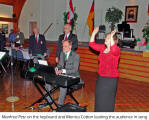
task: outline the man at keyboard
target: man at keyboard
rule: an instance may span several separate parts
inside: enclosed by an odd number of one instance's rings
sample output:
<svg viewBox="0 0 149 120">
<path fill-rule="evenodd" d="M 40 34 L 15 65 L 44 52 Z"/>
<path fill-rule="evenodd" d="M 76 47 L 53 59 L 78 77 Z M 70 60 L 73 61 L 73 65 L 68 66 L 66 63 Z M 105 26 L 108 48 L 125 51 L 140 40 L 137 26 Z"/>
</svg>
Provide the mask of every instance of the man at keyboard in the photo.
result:
<svg viewBox="0 0 149 120">
<path fill-rule="evenodd" d="M 55 67 L 55 71 L 56 75 L 60 75 L 63 74 L 76 77 L 80 77 L 79 71 L 80 57 L 77 53 L 71 50 L 72 46 L 72 42 L 68 40 L 64 40 L 66 41 L 63 41 L 63 50 L 60 55 L 60 60 L 56 68 Z M 67 88 L 64 88 L 60 87 L 60 95 L 58 101 L 58 106 L 62 106 L 64 104 L 65 96 L 66 98 Z M 42 104 L 38 107 L 40 108 L 44 108 L 48 106 L 48 104 L 46 103 Z M 51 90 L 51 86 L 50 84 L 46 84 L 46 88 L 49 92 Z M 49 102 L 50 104 L 51 102 L 51 100 L 48 96 L 47 98 Z M 80 82 L 82 82 L 81 80 Z"/>
</svg>

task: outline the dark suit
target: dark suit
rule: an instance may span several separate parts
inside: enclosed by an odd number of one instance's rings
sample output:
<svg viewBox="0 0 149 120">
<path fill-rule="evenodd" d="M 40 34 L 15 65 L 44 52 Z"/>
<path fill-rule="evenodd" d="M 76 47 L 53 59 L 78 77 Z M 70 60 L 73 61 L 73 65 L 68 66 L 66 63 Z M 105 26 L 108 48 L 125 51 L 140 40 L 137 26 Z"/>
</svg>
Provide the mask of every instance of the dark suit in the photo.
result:
<svg viewBox="0 0 149 120">
<path fill-rule="evenodd" d="M 16 41 L 19 41 L 20 39 L 20 43 L 19 44 L 23 45 L 24 43 L 24 33 L 23 32 L 19 32 L 16 34 L 17 38 L 16 36 Z"/>
<path fill-rule="evenodd" d="M 65 34 L 63 34 L 59 36 L 59 39 L 57 45 L 56 57 L 60 58 L 60 54 L 62 50 L 62 41 L 64 40 Z M 71 33 L 70 34 L 68 38 L 68 40 L 72 41 L 72 50 L 76 50 L 78 46 L 78 40 L 76 35 Z"/>
<path fill-rule="evenodd" d="M 43 56 L 44 52 L 45 54 L 47 49 L 46 48 L 46 41 L 44 36 L 40 34 L 39 33 L 38 43 L 37 45 L 35 35 L 30 36 L 29 41 L 30 42 L 29 47 L 29 54 L 33 54 L 31 55 L 36 56 L 38 54 L 42 54 Z"/>
<path fill-rule="evenodd" d="M 4 50 L 5 44 L 5 40 L 2 34 L 0 32 L 0 51 Z"/>
</svg>

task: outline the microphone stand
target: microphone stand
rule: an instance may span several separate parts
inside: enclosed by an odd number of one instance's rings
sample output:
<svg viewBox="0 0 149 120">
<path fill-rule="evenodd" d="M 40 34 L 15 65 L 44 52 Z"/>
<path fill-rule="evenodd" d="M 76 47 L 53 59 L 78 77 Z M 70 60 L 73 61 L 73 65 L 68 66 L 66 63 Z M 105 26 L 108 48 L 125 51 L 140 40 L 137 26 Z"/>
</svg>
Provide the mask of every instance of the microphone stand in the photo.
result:
<svg viewBox="0 0 149 120">
<path fill-rule="evenodd" d="M 11 50 L 10 48 L 11 52 L 11 56 L 10 56 L 11 58 L 10 62 L 11 60 L 10 64 L 11 62 L 11 73 L 10 77 L 11 83 L 11 96 L 7 97 L 6 101 L 7 100 L 9 102 L 13 103 L 19 100 L 19 97 L 15 96 L 14 95 L 14 87 L 13 83 L 14 85 L 14 80 L 13 67 L 13 55 L 12 57 L 13 53 L 12 55 L 12 49 L 15 47 L 13 46 L 14 44 L 15 43 L 11 42 Z"/>
</svg>

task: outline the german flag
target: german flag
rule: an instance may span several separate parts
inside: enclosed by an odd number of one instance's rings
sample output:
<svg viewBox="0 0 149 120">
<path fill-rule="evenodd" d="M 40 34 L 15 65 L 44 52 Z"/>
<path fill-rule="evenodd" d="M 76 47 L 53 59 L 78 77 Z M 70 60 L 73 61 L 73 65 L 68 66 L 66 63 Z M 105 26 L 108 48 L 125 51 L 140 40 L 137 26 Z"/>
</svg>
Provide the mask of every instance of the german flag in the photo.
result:
<svg viewBox="0 0 149 120">
<path fill-rule="evenodd" d="M 149 15 L 149 3 L 148 5 L 148 17 Z"/>
<path fill-rule="evenodd" d="M 88 17 L 87 22 L 89 29 L 89 35 L 91 36 L 92 33 L 94 29 L 94 0 L 93 1 Z"/>
</svg>

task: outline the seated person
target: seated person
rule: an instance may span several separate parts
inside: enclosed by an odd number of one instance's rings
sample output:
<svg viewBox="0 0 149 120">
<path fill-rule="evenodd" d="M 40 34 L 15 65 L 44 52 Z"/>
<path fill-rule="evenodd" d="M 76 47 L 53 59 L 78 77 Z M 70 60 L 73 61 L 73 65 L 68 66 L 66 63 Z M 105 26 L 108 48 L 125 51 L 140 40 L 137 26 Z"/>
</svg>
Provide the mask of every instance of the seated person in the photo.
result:
<svg viewBox="0 0 149 120">
<path fill-rule="evenodd" d="M 1 27 L 0 30 L 1 37 L 2 37 L 4 38 L 0 38 L 4 40 L 0 42 L 3 42 L 1 43 L 2 45 L 2 50 L 5 46 L 6 48 L 6 40 L 5 31 L 4 33 Z"/>
<path fill-rule="evenodd" d="M 39 34 L 39 32 L 38 28 L 35 28 L 33 29 L 34 35 L 30 36 L 29 41 L 29 55 L 30 57 L 34 56 L 38 56 L 36 55 L 41 54 L 45 57 L 46 55 L 46 50 L 47 52 L 46 45 L 46 41 L 44 35 Z"/>
<path fill-rule="evenodd" d="M 64 74 L 76 77 L 80 77 L 79 68 L 80 60 L 80 56 L 75 52 L 71 50 L 72 46 L 72 42 L 68 40 L 64 40 L 66 41 L 63 41 L 63 52 L 61 52 L 60 56 L 60 60 L 56 68 L 55 67 L 55 71 L 57 75 Z M 60 87 L 60 95 L 58 101 L 58 106 L 62 106 L 64 103 L 65 98 L 67 93 L 67 88 L 64 88 Z M 38 107 L 40 108 L 44 108 L 48 106 L 48 104 L 46 103 L 42 104 Z M 51 86 L 50 84 L 46 84 L 46 88 L 48 92 L 49 91 L 51 90 Z M 47 97 L 47 98 L 50 104 L 52 102 L 50 98 L 51 97 Z M 80 83 L 85 83 L 81 80 L 80 78 Z"/>
<path fill-rule="evenodd" d="M 8 39 L 8 42 L 11 43 L 15 43 L 16 34 L 15 34 L 13 29 L 11 29 L 10 32 Z"/>
<path fill-rule="evenodd" d="M 5 41 L 3 36 L 0 32 L 0 51 L 3 51 L 5 46 L 4 41 Z"/>
</svg>

